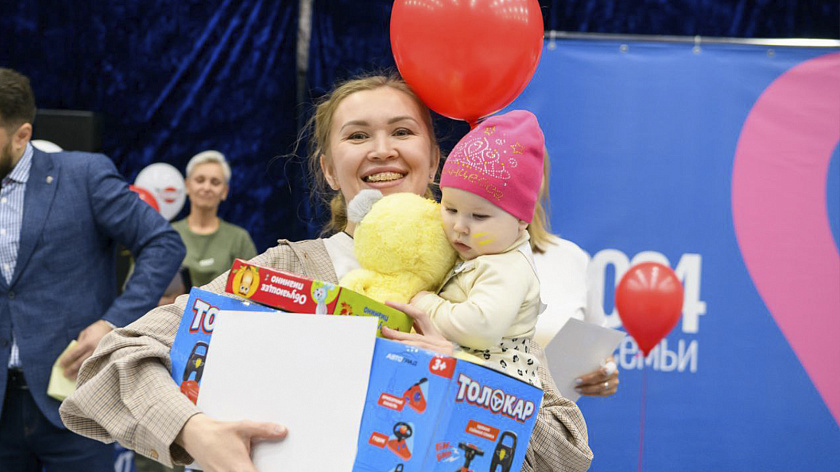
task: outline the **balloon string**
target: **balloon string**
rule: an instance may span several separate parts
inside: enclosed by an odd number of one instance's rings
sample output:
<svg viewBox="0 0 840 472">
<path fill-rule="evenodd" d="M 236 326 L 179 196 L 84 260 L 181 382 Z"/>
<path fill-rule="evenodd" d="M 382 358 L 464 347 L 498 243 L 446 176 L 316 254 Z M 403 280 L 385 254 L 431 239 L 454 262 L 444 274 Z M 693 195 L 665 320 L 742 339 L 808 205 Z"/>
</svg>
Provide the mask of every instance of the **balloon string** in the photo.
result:
<svg viewBox="0 0 840 472">
<path fill-rule="evenodd" d="M 643 364 L 642 390 L 641 395 L 640 420 L 640 432 L 639 449 L 638 468 L 638 472 L 642 472 L 643 454 L 644 432 L 645 415 L 646 397 L 647 369 L 645 365 Z M 641 360 L 644 362 L 644 355 Z"/>
</svg>

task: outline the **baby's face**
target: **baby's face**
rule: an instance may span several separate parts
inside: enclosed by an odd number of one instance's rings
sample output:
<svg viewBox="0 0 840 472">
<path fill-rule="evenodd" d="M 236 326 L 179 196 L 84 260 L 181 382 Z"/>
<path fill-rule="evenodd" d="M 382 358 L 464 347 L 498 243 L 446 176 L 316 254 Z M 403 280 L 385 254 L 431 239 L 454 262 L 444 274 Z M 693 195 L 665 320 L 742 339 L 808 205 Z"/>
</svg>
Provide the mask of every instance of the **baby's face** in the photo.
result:
<svg viewBox="0 0 840 472">
<path fill-rule="evenodd" d="M 481 255 L 501 253 L 512 245 L 526 229 L 527 224 L 481 197 L 469 192 L 449 187 L 442 189 L 441 210 L 444 230 L 450 243 L 462 259 L 469 260 Z"/>
</svg>

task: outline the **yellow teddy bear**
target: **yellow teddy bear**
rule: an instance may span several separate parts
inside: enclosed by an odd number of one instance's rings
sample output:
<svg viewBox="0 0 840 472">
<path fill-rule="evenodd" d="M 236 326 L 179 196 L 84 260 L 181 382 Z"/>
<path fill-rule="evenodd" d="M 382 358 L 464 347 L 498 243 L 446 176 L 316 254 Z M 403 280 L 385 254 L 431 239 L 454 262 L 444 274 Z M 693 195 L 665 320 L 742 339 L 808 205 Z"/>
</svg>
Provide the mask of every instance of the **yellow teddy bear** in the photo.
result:
<svg viewBox="0 0 840 472">
<path fill-rule="evenodd" d="M 435 202 L 412 193 L 398 193 L 383 197 L 377 190 L 362 190 L 348 206 L 348 219 L 357 223 L 354 235 L 354 251 L 361 268 L 348 273 L 340 280 L 340 285 L 381 302 L 390 301 L 406 303 L 421 290 L 436 291 L 455 263 L 457 255 L 449 243 L 443 230 L 439 204 Z"/>
</svg>

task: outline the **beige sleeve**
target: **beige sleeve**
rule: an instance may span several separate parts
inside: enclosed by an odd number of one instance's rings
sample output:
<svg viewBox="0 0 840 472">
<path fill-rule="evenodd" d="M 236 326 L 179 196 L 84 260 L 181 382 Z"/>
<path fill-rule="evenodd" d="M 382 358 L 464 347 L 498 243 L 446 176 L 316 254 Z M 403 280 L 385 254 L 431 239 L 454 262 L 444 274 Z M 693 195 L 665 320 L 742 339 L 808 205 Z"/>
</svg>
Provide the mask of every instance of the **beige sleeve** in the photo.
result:
<svg viewBox="0 0 840 472">
<path fill-rule="evenodd" d="M 415 306 L 428 313 L 437 328 L 448 340 L 473 349 L 482 350 L 496 348 L 501 340 L 509 332 L 516 321 L 523 303 L 536 280 L 533 276 L 529 277 L 520 274 L 534 274 L 527 261 L 517 253 L 477 259 L 473 271 L 455 275 L 442 290 L 439 295 L 428 294 L 417 300 Z M 464 300 L 457 302 L 446 300 L 449 284 L 458 284 L 459 277 L 469 277 L 472 281 Z"/>
<path fill-rule="evenodd" d="M 588 445 L 588 432 L 582 413 L 574 402 L 561 396 L 546 367 L 547 363 L 543 350 L 534 342 L 530 342 L 531 353 L 538 357 L 540 364 L 538 372 L 544 391 L 543 402 L 528 446 L 522 472 L 581 472 L 589 469 L 593 455 Z"/>
<path fill-rule="evenodd" d="M 125 328 L 114 330 L 103 338 L 93 355 L 83 363 L 78 379 L 76 391 L 62 403 L 60 410 L 62 420 L 69 429 L 79 434 L 104 442 L 117 441 L 124 446 L 167 465 L 174 463 L 187 464 L 193 460 L 174 440 L 188 419 L 200 411 L 180 390 L 170 374 L 171 366 L 169 354 L 189 295 L 181 295 L 173 304 L 156 308 Z M 293 255 L 290 246 L 283 245 L 272 248 L 251 260 L 256 264 L 291 270 Z M 227 277 L 227 272 L 201 288 L 223 294 Z"/>
</svg>

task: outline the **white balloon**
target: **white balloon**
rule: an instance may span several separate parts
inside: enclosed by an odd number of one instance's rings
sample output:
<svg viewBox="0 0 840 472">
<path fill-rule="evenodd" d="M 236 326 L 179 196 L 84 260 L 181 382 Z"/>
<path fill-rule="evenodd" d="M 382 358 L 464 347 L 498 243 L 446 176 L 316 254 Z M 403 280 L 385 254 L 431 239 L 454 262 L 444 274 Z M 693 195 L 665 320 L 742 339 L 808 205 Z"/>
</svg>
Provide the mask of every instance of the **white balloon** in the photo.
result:
<svg viewBox="0 0 840 472">
<path fill-rule="evenodd" d="M 30 141 L 33 146 L 41 151 L 49 153 L 61 152 L 63 149 L 55 143 L 45 140 L 38 139 Z"/>
<path fill-rule="evenodd" d="M 152 193 L 159 203 L 161 215 L 170 220 L 176 216 L 183 207 L 186 199 L 185 181 L 181 173 L 172 165 L 165 163 L 154 163 L 142 169 L 135 179 L 134 185 L 144 188 Z"/>
</svg>

